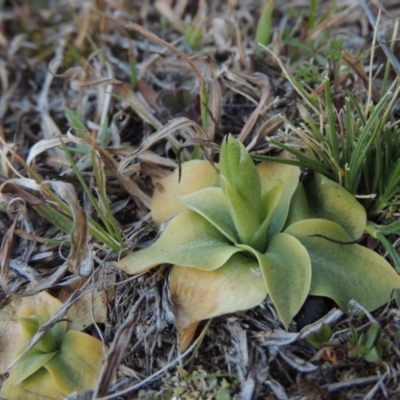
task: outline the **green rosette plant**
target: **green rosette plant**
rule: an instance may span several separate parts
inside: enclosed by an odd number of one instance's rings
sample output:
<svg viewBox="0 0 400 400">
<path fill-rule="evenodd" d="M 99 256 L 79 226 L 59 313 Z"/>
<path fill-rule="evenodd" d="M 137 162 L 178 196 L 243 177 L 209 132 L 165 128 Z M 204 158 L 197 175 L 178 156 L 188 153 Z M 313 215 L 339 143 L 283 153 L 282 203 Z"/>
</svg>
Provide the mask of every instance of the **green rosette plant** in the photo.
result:
<svg viewBox="0 0 400 400">
<path fill-rule="evenodd" d="M 400 277 L 387 261 L 372 250 L 355 243 L 363 234 L 366 226 L 366 212 L 355 198 L 338 184 L 318 173 L 300 183 L 300 169 L 295 166 L 273 162 L 264 162 L 256 166 L 242 144 L 230 135 L 221 147 L 219 173 L 205 161 L 190 161 L 182 164 L 181 181 L 177 170 L 169 177 L 156 181 L 152 214 L 157 225 L 172 217 L 158 239 L 149 247 L 132 253 L 117 263 L 118 268 L 130 274 L 138 274 L 164 263 L 173 264 L 169 284 L 177 328 L 180 335 L 180 352 L 189 346 L 199 321 L 223 314 L 251 308 L 261 303 L 268 294 L 283 324 L 287 328 L 309 294 L 330 297 L 345 311 L 349 300 L 354 299 L 370 311 L 389 302 L 392 289 L 400 286 Z"/>
<path fill-rule="evenodd" d="M 22 355 L 11 368 L 8 379 L 4 383 L 0 391 L 0 397 L 9 400 L 22 400 L 63 399 L 74 392 L 81 393 L 95 388 L 102 366 L 102 362 L 106 356 L 107 349 L 101 341 L 83 332 L 68 329 L 68 322 L 64 320 L 55 324 L 26 354 Z M 18 313 L 18 319 L 20 331 L 20 344 L 14 355 L 15 359 L 24 352 L 31 340 L 39 330 L 58 310 L 62 303 L 47 293 L 41 292 L 39 300 L 28 298 L 24 298 Z"/>
</svg>

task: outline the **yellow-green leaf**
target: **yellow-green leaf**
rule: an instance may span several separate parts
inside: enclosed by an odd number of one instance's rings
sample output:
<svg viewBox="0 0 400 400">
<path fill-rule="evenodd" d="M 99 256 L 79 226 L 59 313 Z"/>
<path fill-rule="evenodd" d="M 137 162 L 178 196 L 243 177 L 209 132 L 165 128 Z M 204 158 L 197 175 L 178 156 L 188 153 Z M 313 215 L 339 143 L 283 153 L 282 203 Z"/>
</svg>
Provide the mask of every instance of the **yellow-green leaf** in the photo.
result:
<svg viewBox="0 0 400 400">
<path fill-rule="evenodd" d="M 64 400 L 68 393 L 62 393 L 55 383 L 51 376 L 44 367 L 39 369 L 21 383 L 16 385 L 12 385 L 10 379 L 7 379 L 2 386 L 0 393 L 0 397 L 8 400 L 43 400 L 48 398 L 52 400 Z"/>
<path fill-rule="evenodd" d="M 363 206 L 358 202 L 354 196 L 337 183 L 320 174 L 316 174 L 310 179 L 303 182 L 304 187 L 311 213 L 311 217 L 324 219 L 335 222 L 344 228 L 353 240 L 359 239 L 364 233 L 366 225 L 366 212 Z"/>
<path fill-rule="evenodd" d="M 281 320 L 287 329 L 293 317 L 297 314 L 309 293 L 312 275 L 310 258 L 305 247 L 294 237 L 285 233 L 280 233 L 273 236 L 268 245 L 266 253 L 262 254 L 247 246 L 239 246 L 247 250 L 255 255 L 259 262 L 268 293 L 276 309 Z"/>
<path fill-rule="evenodd" d="M 135 274 L 147 271 L 153 267 L 163 263 L 177 264 L 183 266 L 196 268 L 210 271 L 218 268 L 225 264 L 230 257 L 241 250 L 233 245 L 222 233 L 201 216 L 192 211 L 187 211 L 175 217 L 168 225 L 157 241 L 149 247 L 135 252 L 129 255 L 117 263 L 118 268 L 130 274 Z"/>
<path fill-rule="evenodd" d="M 216 228 L 233 243 L 238 243 L 238 237 L 229 209 L 228 203 L 223 193 L 221 188 L 209 187 L 198 191 L 190 195 L 181 198 L 181 202 L 190 209 L 202 216 Z"/>
<path fill-rule="evenodd" d="M 260 178 L 253 161 L 247 150 L 241 142 L 237 140 L 230 134 L 226 140 L 224 140 L 221 146 L 220 161 L 220 173 L 224 180 L 221 179 L 221 186 L 225 194 L 229 197 L 231 196 L 226 191 L 226 183 L 229 183 L 230 189 L 243 199 L 256 211 L 260 211 L 261 191 L 261 185 Z"/>
<path fill-rule="evenodd" d="M 264 219 L 256 232 L 252 238 L 250 245 L 252 247 L 263 253 L 266 249 L 267 244 L 269 236 L 270 229 L 270 225 L 274 217 L 279 206 L 282 195 L 282 191 L 283 187 L 282 181 L 278 181 L 272 188 L 262 196 L 261 205 L 264 211 Z"/>
<path fill-rule="evenodd" d="M 259 173 L 261 181 L 262 195 L 266 194 L 275 187 L 278 182 L 282 182 L 282 192 L 279 203 L 274 211 L 273 216 L 268 231 L 268 236 L 271 237 L 275 234 L 281 231 L 287 218 L 292 197 L 299 183 L 300 169 L 296 166 L 274 162 L 266 161 L 257 165 L 257 170 Z M 282 158 L 288 158 L 289 156 L 286 152 L 281 155 Z"/>
<path fill-rule="evenodd" d="M 10 373 L 8 380 L 10 385 L 14 386 L 18 384 L 26 379 L 37 371 L 52 359 L 55 355 L 56 351 L 49 353 L 43 353 L 38 350 L 34 347 L 25 355 L 21 359 L 17 361 L 15 365 L 11 368 Z M 20 350 L 20 355 L 23 349 Z"/>
<path fill-rule="evenodd" d="M 355 244 L 341 244 L 337 242 L 351 242 L 352 239 L 341 226 L 334 222 L 320 219 L 308 219 L 292 225 L 284 231 L 294 236 L 306 247 L 312 263 L 312 280 L 310 294 L 324 296 L 331 298 L 337 303 L 342 310 L 347 311 L 348 302 L 353 298 L 367 309 L 371 311 L 387 303 L 394 288 L 400 288 L 400 277 L 387 261 L 377 253 L 365 247 Z M 318 237 L 312 235 L 322 235 Z"/>
<path fill-rule="evenodd" d="M 44 367 L 50 374 L 60 391 L 69 394 L 75 391 L 79 393 L 88 390 L 93 389 L 95 386 L 102 367 L 102 362 L 106 356 L 107 349 L 101 341 L 87 334 L 76 331 L 67 331 L 63 341 L 58 352 Z"/>
<path fill-rule="evenodd" d="M 238 235 L 240 243 L 251 245 L 254 236 L 258 230 L 261 223 L 260 212 L 261 209 L 256 209 L 231 186 L 230 182 L 226 181 L 224 176 L 221 176 L 221 183 L 224 188 L 224 192 L 229 206 L 229 210 Z M 256 249 L 261 250 L 261 247 Z"/>
</svg>

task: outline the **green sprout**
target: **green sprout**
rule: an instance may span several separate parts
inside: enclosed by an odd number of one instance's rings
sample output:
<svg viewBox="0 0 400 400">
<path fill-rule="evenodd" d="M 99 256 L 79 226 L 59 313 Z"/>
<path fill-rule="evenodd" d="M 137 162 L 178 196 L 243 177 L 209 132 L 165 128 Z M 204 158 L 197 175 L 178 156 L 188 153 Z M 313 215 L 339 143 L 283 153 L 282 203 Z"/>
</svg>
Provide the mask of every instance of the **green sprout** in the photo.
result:
<svg viewBox="0 0 400 400">
<path fill-rule="evenodd" d="M 182 178 L 179 184 L 178 170 L 171 176 L 157 182 L 153 205 L 153 217 L 158 224 L 172 218 L 156 242 L 149 247 L 132 253 L 117 263 L 118 268 L 130 274 L 138 274 L 164 263 L 173 264 L 169 283 L 176 321 L 181 340 L 180 349 L 184 350 L 191 342 L 197 326 L 201 320 L 228 313 L 251 308 L 261 303 L 268 294 L 283 324 L 287 328 L 309 294 L 330 297 L 345 311 L 350 300 L 354 299 L 370 311 L 388 302 L 393 288 L 400 287 L 400 277 L 386 260 L 371 250 L 354 243 L 363 235 L 366 224 L 365 210 L 353 196 L 336 183 L 318 173 L 305 183 L 299 183 L 300 171 L 298 167 L 272 162 L 263 162 L 256 167 L 242 143 L 230 136 L 221 146 L 219 174 L 204 161 L 187 162 L 182 165 Z M 166 183 L 173 181 L 170 189 Z M 189 178 L 185 175 L 189 168 Z M 190 176 L 196 177 L 194 183 Z"/>
<path fill-rule="evenodd" d="M 349 334 L 346 335 L 344 344 L 340 344 L 338 339 L 332 339 L 332 331 L 329 325 L 323 323 L 317 332 L 313 332 L 307 337 L 307 341 L 313 346 L 318 349 L 325 347 L 346 346 L 350 357 L 363 358 L 368 362 L 379 362 L 385 354 L 390 350 L 392 343 L 388 340 L 383 338 L 380 328 L 376 325 L 371 325 L 367 332 L 363 333 L 359 333 L 354 327 L 351 327 Z"/>
<path fill-rule="evenodd" d="M 320 328 L 317 332 L 312 332 L 307 338 L 307 342 L 308 342 L 313 346 L 318 349 L 320 349 L 324 347 L 333 346 L 339 344 L 339 340 L 337 339 L 332 339 L 332 330 L 330 326 L 326 324 L 322 324 Z"/>
<path fill-rule="evenodd" d="M 382 359 L 382 356 L 386 354 L 391 348 L 391 341 L 382 338 L 381 329 L 376 325 L 371 325 L 367 332 L 359 334 L 353 326 L 350 332 L 347 336 L 347 346 L 349 349 L 350 356 L 355 357 L 361 357 L 370 362 L 377 362 Z"/>
</svg>

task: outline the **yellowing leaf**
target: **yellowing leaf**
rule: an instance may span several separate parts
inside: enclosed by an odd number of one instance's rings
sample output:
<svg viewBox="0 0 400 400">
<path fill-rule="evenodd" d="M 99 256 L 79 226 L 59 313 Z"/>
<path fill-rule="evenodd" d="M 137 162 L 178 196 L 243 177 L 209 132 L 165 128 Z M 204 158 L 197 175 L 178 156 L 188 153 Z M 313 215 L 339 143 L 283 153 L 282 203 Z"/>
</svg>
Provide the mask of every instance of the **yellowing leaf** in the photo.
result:
<svg viewBox="0 0 400 400">
<path fill-rule="evenodd" d="M 52 400 L 64 400 L 67 395 L 66 393 L 62 393 L 55 383 L 50 374 L 43 368 L 41 368 L 21 383 L 17 385 L 11 385 L 10 379 L 7 379 L 2 386 L 0 393 L 1 397 L 8 400 L 43 400 L 49 398 Z"/>
<path fill-rule="evenodd" d="M 66 334 L 57 354 L 44 366 L 60 390 L 68 394 L 74 391 L 81 392 L 95 388 L 98 377 L 102 367 L 102 362 L 106 356 L 107 349 L 101 341 L 85 333 L 69 330 Z"/>
<path fill-rule="evenodd" d="M 219 175 L 209 162 L 201 160 L 194 160 L 182 164 L 181 171 L 181 178 L 179 181 L 179 169 L 174 170 L 172 174 L 165 178 L 153 180 L 155 188 L 152 200 L 152 217 L 154 222 L 157 226 L 169 219 L 187 210 L 187 207 L 180 202 L 180 197 L 193 193 L 201 189 L 219 185 Z"/>
<path fill-rule="evenodd" d="M 55 351 L 48 353 L 43 353 L 39 351 L 35 348 L 32 349 L 18 361 L 16 363 L 12 368 L 10 372 L 8 380 L 10 385 L 13 386 L 17 385 L 33 374 L 46 364 L 56 353 Z M 20 349 L 24 351 L 24 348 Z"/>
<path fill-rule="evenodd" d="M 0 373 L 5 371 L 13 359 L 13 357 L 22 339 L 21 331 L 20 330 L 17 315 L 18 308 L 21 300 L 19 297 L 13 297 L 10 302 L 0 309 Z"/>
<path fill-rule="evenodd" d="M 193 268 L 174 266 L 171 272 L 170 283 L 171 299 L 173 303 L 177 329 L 180 334 L 180 351 L 184 351 L 190 343 L 192 339 L 199 321 L 228 313 L 251 308 L 261 303 L 266 296 L 267 292 L 258 263 L 253 259 L 242 254 L 236 254 L 219 269 L 212 271 L 203 271 Z"/>
</svg>

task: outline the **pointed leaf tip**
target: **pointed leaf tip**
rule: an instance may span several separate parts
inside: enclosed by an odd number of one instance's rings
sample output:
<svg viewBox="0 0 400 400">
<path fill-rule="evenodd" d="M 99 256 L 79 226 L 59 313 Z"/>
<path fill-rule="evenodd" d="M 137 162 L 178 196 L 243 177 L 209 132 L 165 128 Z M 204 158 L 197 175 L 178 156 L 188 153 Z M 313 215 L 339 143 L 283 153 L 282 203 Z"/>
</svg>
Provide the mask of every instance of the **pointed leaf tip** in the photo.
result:
<svg viewBox="0 0 400 400">
<path fill-rule="evenodd" d="M 207 270 L 211 270 L 219 268 L 234 254 L 242 250 L 236 247 L 216 228 L 204 218 L 192 211 L 186 211 L 171 220 L 157 241 L 148 248 L 134 252 L 117 263 L 116 267 L 130 274 L 138 274 L 147 271 L 156 266 L 164 263 L 173 264 L 178 264 L 184 266 Z"/>
<path fill-rule="evenodd" d="M 220 173 L 230 185 L 231 187 L 236 193 L 250 204 L 252 208 L 258 212 L 260 210 L 261 194 L 261 185 L 260 178 L 253 161 L 247 150 L 241 142 L 237 140 L 230 134 L 227 139 L 223 143 L 221 147 L 220 160 Z M 225 184 L 221 180 L 221 186 L 225 193 Z"/>
</svg>

